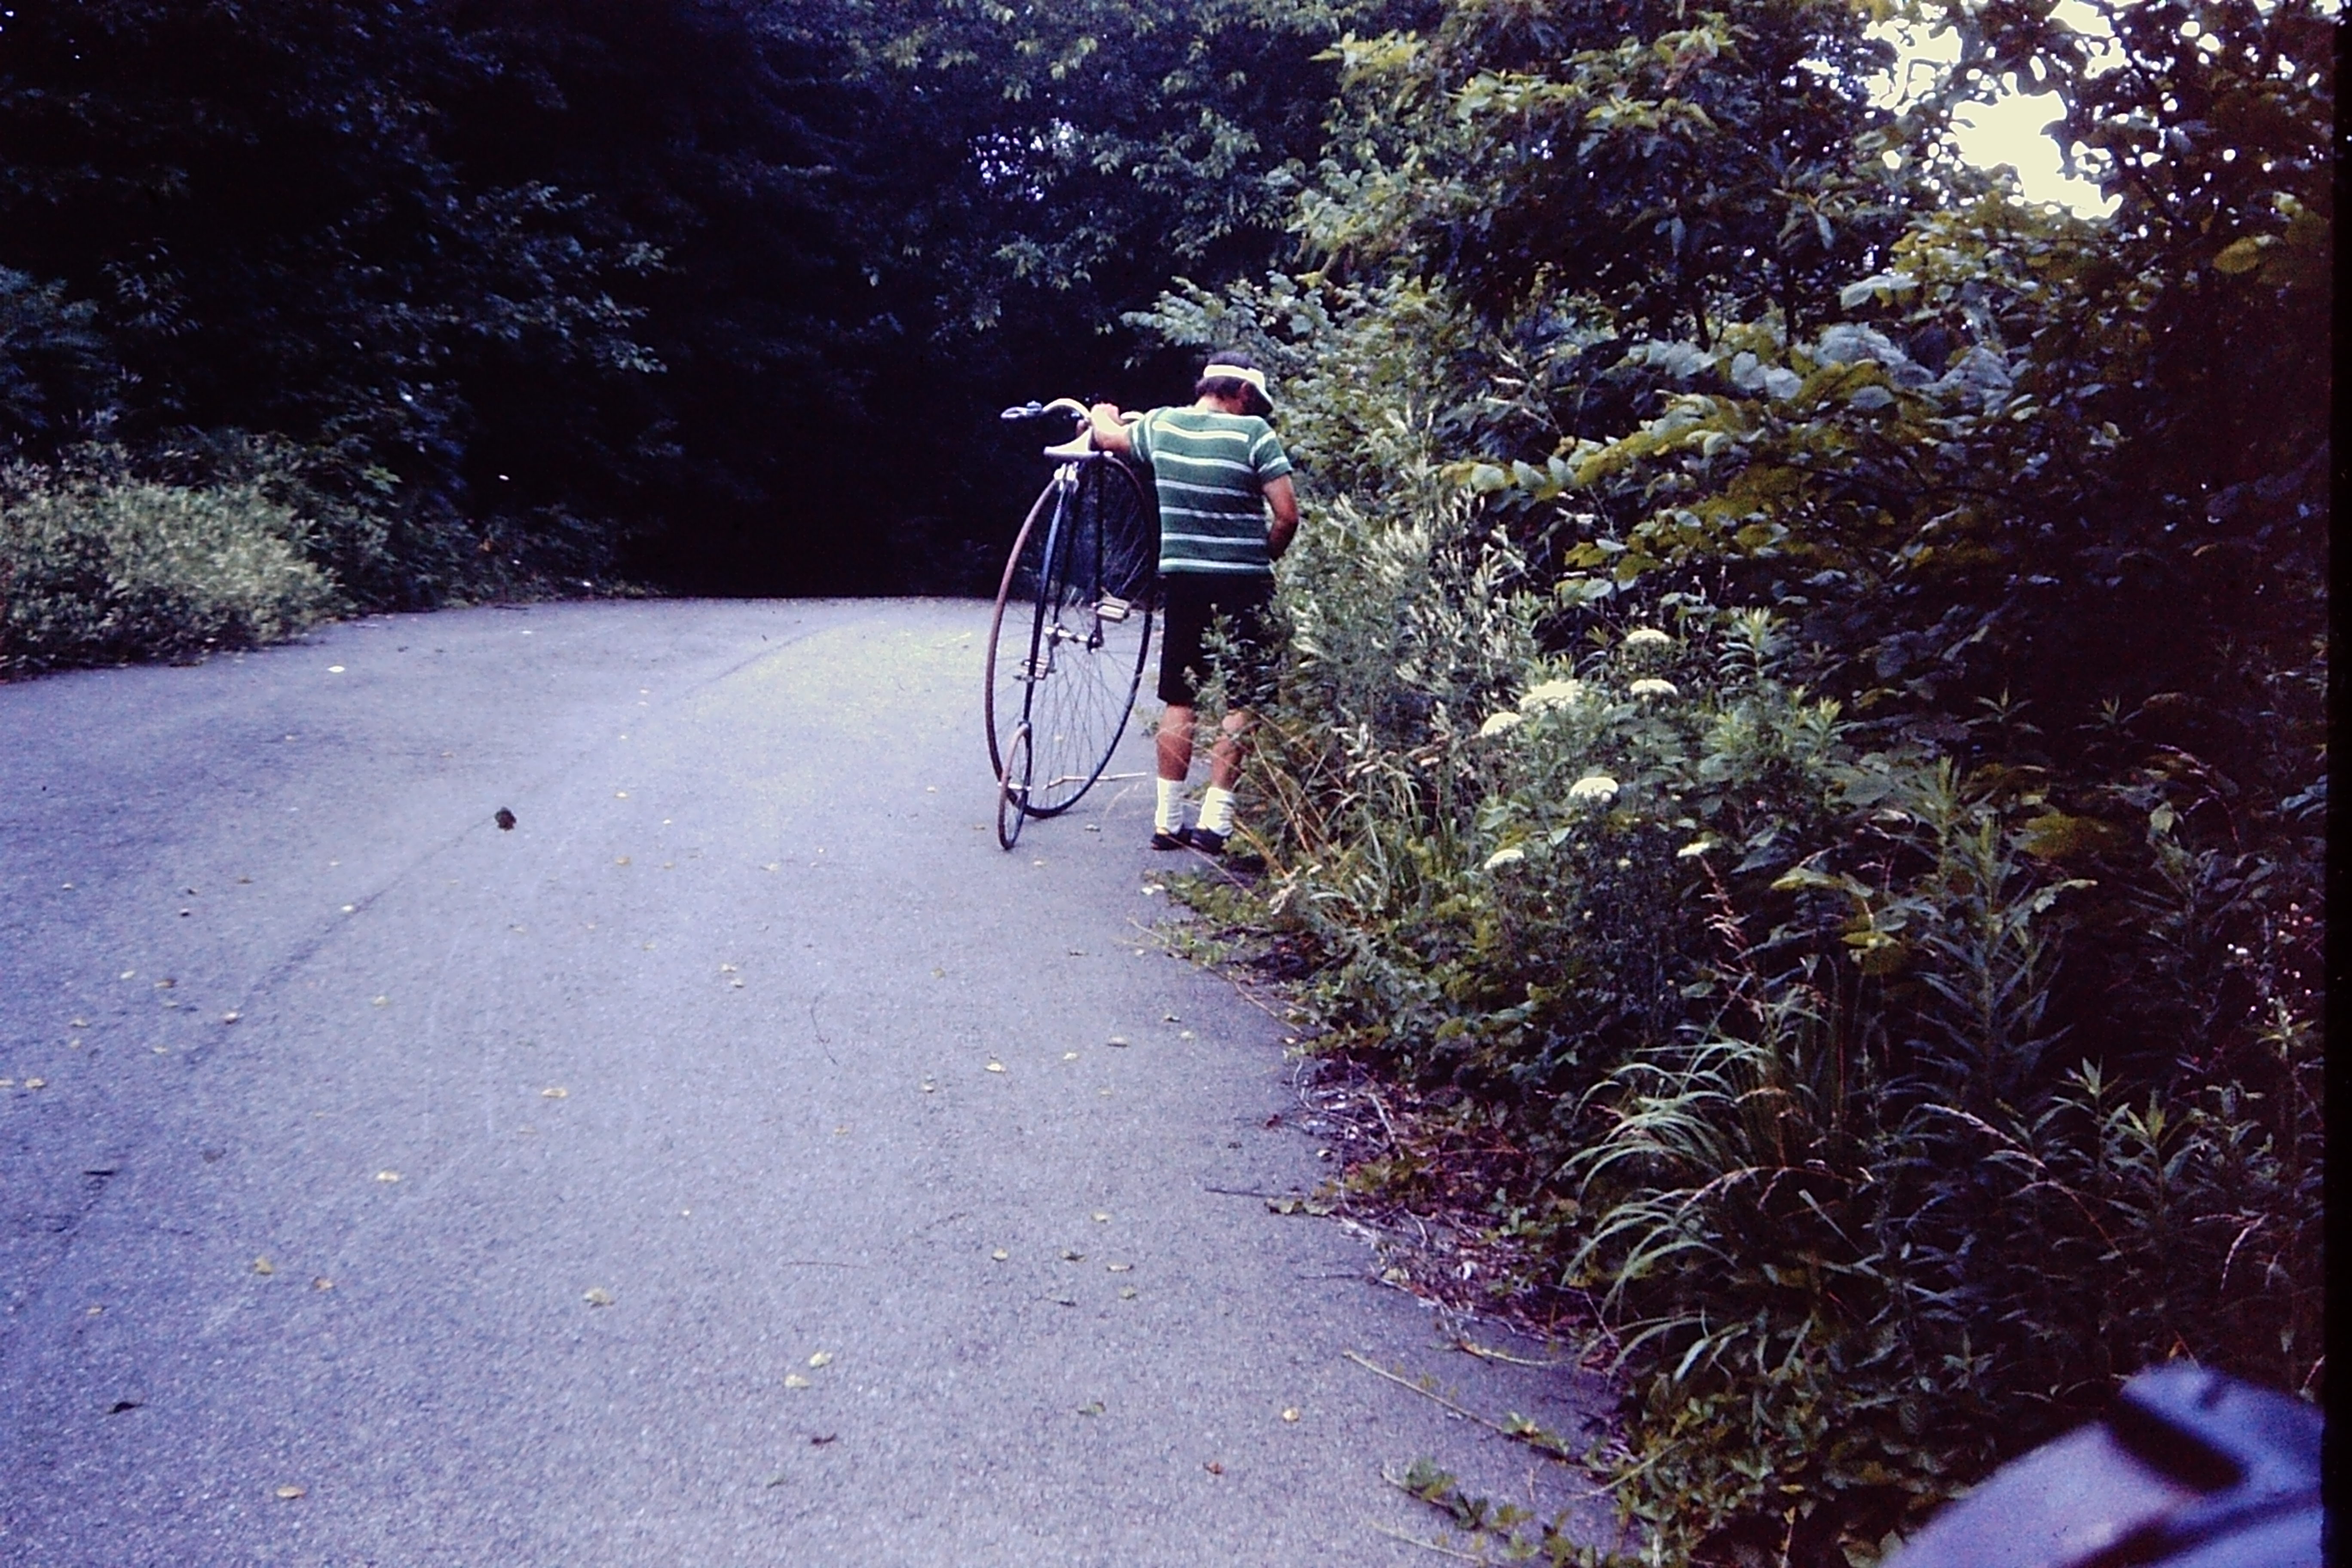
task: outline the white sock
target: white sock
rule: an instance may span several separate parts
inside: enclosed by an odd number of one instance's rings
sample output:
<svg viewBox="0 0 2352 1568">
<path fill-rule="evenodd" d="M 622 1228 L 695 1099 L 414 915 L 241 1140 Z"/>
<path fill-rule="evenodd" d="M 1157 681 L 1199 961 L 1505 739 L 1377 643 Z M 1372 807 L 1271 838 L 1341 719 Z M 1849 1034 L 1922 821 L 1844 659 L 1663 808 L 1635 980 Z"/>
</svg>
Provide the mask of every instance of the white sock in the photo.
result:
<svg viewBox="0 0 2352 1568">
<path fill-rule="evenodd" d="M 1182 807 L 1181 794 L 1184 781 L 1158 778 L 1154 823 L 1155 831 L 1172 835 L 1180 830 Z"/>
<path fill-rule="evenodd" d="M 1233 828 L 1234 796 L 1234 792 L 1213 784 L 1204 791 L 1197 825 L 1204 830 L 1223 836 L 1229 835 Z"/>
</svg>

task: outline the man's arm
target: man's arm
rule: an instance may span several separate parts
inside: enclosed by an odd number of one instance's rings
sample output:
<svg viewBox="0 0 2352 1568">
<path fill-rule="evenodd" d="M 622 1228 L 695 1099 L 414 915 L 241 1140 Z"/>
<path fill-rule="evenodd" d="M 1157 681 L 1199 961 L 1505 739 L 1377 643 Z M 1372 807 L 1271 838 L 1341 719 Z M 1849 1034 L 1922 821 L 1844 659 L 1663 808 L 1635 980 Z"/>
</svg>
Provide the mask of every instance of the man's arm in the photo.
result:
<svg viewBox="0 0 2352 1568">
<path fill-rule="evenodd" d="M 1263 492 L 1274 515 L 1267 537 L 1269 552 L 1272 558 L 1278 559 L 1285 554 L 1296 535 L 1299 520 L 1298 507 L 1291 476 L 1284 475 L 1265 483 Z"/>
<path fill-rule="evenodd" d="M 1105 402 L 1093 405 L 1088 416 L 1095 447 L 1100 450 L 1127 455 L 1133 449 L 1128 426 L 1121 421 L 1118 406 L 1112 403 Z"/>
</svg>

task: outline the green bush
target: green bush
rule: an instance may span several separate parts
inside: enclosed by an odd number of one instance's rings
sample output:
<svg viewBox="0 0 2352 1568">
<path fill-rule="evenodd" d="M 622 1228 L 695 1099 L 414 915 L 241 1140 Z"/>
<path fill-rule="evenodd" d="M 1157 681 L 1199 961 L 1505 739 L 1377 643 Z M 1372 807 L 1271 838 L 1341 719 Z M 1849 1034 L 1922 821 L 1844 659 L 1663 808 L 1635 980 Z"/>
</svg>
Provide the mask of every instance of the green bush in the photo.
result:
<svg viewBox="0 0 2352 1568">
<path fill-rule="evenodd" d="M 1787 679 L 1796 650 L 1775 616 L 1669 594 L 1641 626 L 1588 615 L 1580 652 L 1545 654 L 1522 563 L 1454 505 L 1430 516 L 1347 501 L 1303 540 L 1282 597 L 1296 629 L 1285 690 L 1267 727 L 1262 820 L 1270 868 L 1253 917 L 1316 961 L 1301 994 L 1333 1047 L 1378 1063 L 1516 1158 L 1491 1196 L 1490 1226 L 1526 1247 L 1538 1283 L 1593 1292 L 1633 1391 L 1618 1462 L 1624 1502 L 1676 1560 L 1753 1552 L 1809 1563 L 1856 1560 L 2003 1458 L 2096 1407 L 2123 1375 L 2183 1350 L 2278 1386 L 2311 1387 L 2320 1363 L 2321 1044 L 2290 941 L 2242 952 L 2228 935 L 2283 895 L 2245 858 L 2185 848 L 2168 809 L 2148 815 L 2141 841 L 2077 845 L 2034 776 L 1990 765 L 1965 773 L 1934 746 L 1893 736 Z M 2189 1016 L 2216 952 L 2257 992 L 2261 1030 L 2206 1057 L 2072 1026 L 2053 1012 L 2068 965 L 2088 952 L 2132 973 L 2143 1016 Z M 2144 932 L 2137 951 L 2118 944 L 2119 910 Z"/>
<path fill-rule="evenodd" d="M 12 676 L 60 667 L 157 658 L 180 658 L 287 637 L 332 612 L 340 601 L 331 579 L 306 557 L 304 524 L 254 481 L 194 489 L 121 476 L 72 475 L 21 465 L 0 475 L 0 672 Z"/>
<path fill-rule="evenodd" d="M 1297 961 L 1325 1043 L 1416 1085 L 1441 1133 L 1375 1167 L 1458 1194 L 1425 1149 L 1475 1147 L 1494 1236 L 1517 1244 L 1529 1280 L 1591 1292 L 1626 1383 L 1616 1494 L 1667 1561 L 1862 1564 L 1934 1503 L 2094 1409 L 2140 1365 L 2184 1354 L 2316 1399 L 2323 1394 L 2324 1016 L 2329 208 L 2334 24 L 2315 5 L 2121 7 L 2100 49 L 1999 7 L 1922 5 L 1964 45 L 1942 87 L 1897 114 L 1871 104 L 1859 10 L 1788 0 L 1703 16 L 1632 5 L 1446 5 L 1425 34 L 1342 43 L 1349 92 L 1299 222 L 1317 271 L 1162 301 L 1149 323 L 1174 343 L 1244 342 L 1276 371 L 1310 514 L 1281 594 L 1295 637 L 1250 815 L 1270 868 L 1254 915 Z M 2064 140 L 2106 177 L 2114 215 L 2080 220 L 1953 161 L 1940 138 L 1949 110 L 2011 70 L 2046 79 L 2065 101 Z"/>
</svg>

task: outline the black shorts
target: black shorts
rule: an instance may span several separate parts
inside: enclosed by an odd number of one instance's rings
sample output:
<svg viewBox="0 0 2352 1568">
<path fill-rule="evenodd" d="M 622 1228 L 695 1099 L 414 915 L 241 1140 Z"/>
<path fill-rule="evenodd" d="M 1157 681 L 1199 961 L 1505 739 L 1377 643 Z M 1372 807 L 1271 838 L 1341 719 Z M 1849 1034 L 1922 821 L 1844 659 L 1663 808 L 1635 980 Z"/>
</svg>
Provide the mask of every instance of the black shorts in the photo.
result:
<svg viewBox="0 0 2352 1568">
<path fill-rule="evenodd" d="M 1212 677 L 1212 657 L 1204 647 L 1212 628 L 1222 624 L 1228 645 L 1215 668 L 1224 676 L 1227 700 L 1234 708 L 1256 708 L 1273 697 L 1276 641 L 1267 617 L 1275 584 L 1268 574 L 1171 574 L 1160 579 L 1164 632 L 1158 694 L 1163 703 L 1190 707 L 1195 704 L 1199 687 Z"/>
</svg>

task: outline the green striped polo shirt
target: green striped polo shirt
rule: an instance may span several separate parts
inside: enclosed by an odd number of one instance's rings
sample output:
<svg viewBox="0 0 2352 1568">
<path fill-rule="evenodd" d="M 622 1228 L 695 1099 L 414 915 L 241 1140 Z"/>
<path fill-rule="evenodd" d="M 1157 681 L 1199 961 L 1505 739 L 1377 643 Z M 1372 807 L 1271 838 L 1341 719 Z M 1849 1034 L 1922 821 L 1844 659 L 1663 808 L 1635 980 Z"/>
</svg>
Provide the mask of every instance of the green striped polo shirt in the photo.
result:
<svg viewBox="0 0 2352 1568">
<path fill-rule="evenodd" d="M 1160 519 L 1160 570 L 1163 574 L 1271 574 L 1263 486 L 1294 471 L 1277 437 L 1265 418 L 1188 407 L 1168 407 L 1151 410 L 1129 428 L 1133 455 L 1153 473 Z"/>
</svg>

